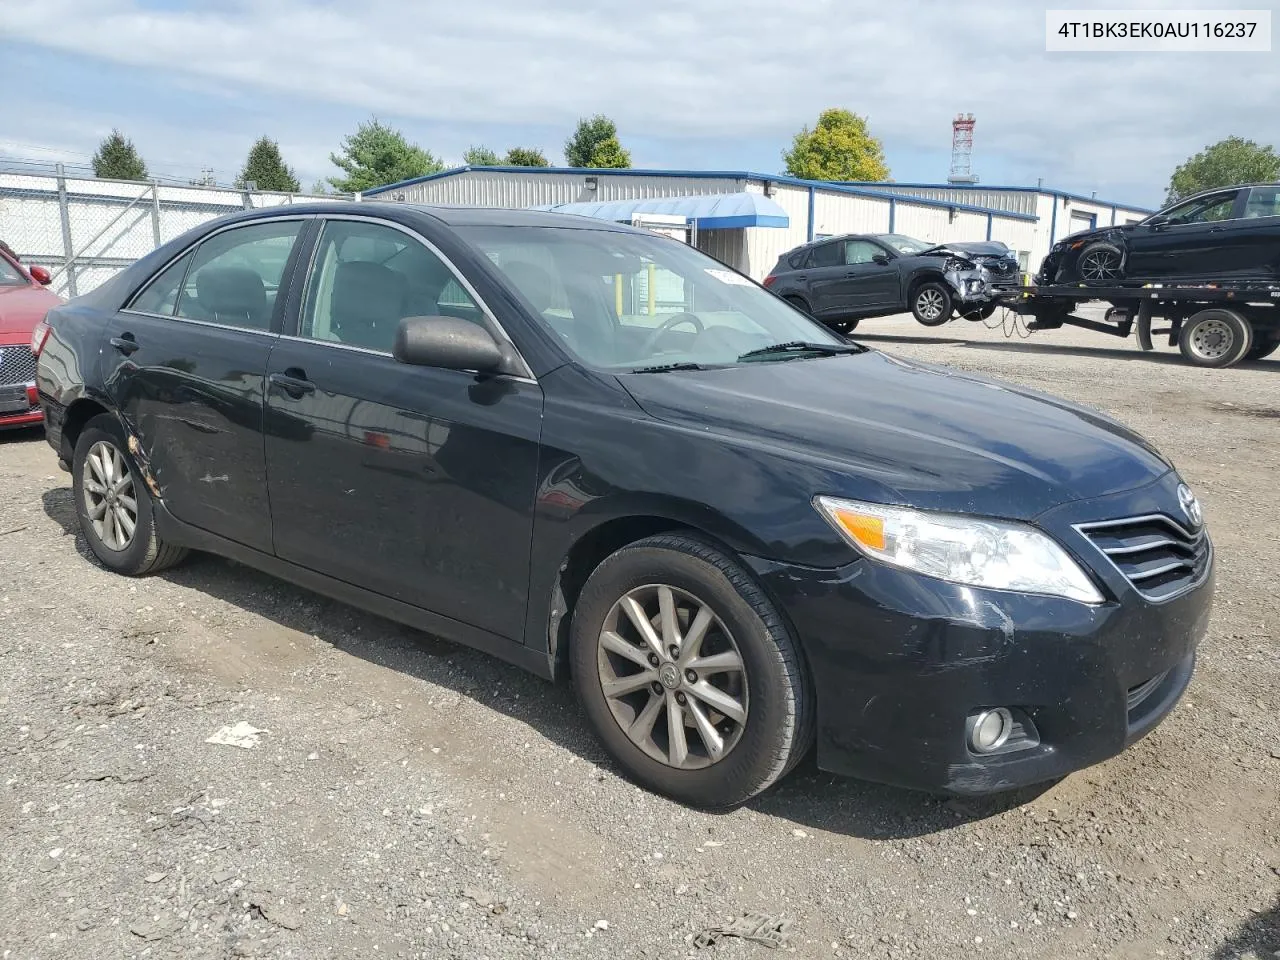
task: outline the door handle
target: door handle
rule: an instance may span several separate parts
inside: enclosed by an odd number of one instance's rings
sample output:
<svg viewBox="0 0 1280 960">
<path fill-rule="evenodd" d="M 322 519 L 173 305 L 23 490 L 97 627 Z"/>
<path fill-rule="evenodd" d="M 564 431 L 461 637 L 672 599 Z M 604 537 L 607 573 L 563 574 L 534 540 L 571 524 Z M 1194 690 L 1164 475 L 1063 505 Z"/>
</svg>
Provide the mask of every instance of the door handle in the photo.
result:
<svg viewBox="0 0 1280 960">
<path fill-rule="evenodd" d="M 268 382 L 272 388 L 287 395 L 293 399 L 300 399 L 304 396 L 315 392 L 315 385 L 307 379 L 305 372 L 296 368 L 291 368 L 281 373 L 273 373 L 268 376 Z"/>
<path fill-rule="evenodd" d="M 125 333 L 118 337 L 114 337 L 109 340 L 110 345 L 124 356 L 128 356 L 137 351 L 140 345 L 136 341 L 135 337 L 130 333 Z"/>
</svg>

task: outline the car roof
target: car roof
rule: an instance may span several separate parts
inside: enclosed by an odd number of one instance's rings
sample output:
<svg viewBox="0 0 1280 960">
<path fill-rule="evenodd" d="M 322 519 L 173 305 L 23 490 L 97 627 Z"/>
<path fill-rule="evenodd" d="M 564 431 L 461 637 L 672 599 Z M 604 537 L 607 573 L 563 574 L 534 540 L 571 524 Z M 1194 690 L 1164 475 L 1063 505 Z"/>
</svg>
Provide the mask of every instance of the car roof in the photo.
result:
<svg viewBox="0 0 1280 960">
<path fill-rule="evenodd" d="M 285 205 L 248 211 L 231 215 L 226 221 L 252 220 L 301 215 L 362 215 L 400 221 L 427 216 L 450 227 L 465 226 L 551 227 L 574 229 L 648 233 L 625 224 L 575 215 L 533 210 L 488 207 L 432 205 L 379 201 L 322 201 L 310 203 Z"/>
<path fill-rule="evenodd" d="M 1261 188 L 1280 188 L 1280 182 L 1259 182 L 1255 183 L 1228 184 L 1204 190 L 1181 198 L 1171 203 L 1166 203 L 1165 209 L 1204 197 L 1228 191 Z"/>
<path fill-rule="evenodd" d="M 818 246 L 826 243 L 860 239 L 878 240 L 893 235 L 886 233 L 847 233 L 849 234 L 834 235 L 812 240 L 792 248 L 781 254 L 783 258 L 789 257 L 800 251 Z"/>
</svg>

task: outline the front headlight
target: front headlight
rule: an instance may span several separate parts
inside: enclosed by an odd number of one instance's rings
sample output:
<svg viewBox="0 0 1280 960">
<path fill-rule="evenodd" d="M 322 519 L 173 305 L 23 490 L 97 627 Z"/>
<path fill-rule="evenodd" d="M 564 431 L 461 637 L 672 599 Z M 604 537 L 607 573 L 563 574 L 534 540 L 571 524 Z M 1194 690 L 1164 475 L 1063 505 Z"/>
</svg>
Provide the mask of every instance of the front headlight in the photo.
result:
<svg viewBox="0 0 1280 960">
<path fill-rule="evenodd" d="M 1029 525 L 820 496 L 814 499 L 815 506 L 846 541 L 863 554 L 884 563 L 948 581 L 985 588 L 1058 596 L 1090 604 L 1101 603 L 1104 599 L 1082 568 L 1052 539 Z"/>
</svg>

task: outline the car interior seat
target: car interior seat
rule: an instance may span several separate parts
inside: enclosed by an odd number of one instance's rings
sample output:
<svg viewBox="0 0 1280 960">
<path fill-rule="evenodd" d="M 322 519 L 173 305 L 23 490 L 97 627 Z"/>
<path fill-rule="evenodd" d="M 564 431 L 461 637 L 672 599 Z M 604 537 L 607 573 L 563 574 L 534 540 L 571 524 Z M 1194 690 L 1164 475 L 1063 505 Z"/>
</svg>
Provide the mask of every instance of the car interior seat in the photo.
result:
<svg viewBox="0 0 1280 960">
<path fill-rule="evenodd" d="M 346 261 L 338 264 L 334 274 L 330 329 L 341 342 L 379 350 L 391 351 L 399 322 L 405 314 L 406 282 L 403 275 L 381 264 L 365 261 Z"/>
<path fill-rule="evenodd" d="M 199 307 L 209 320 L 220 323 L 257 329 L 265 329 L 269 326 L 270 316 L 265 287 L 259 273 L 247 267 L 207 267 L 198 271 L 195 278 L 196 298 Z"/>
</svg>

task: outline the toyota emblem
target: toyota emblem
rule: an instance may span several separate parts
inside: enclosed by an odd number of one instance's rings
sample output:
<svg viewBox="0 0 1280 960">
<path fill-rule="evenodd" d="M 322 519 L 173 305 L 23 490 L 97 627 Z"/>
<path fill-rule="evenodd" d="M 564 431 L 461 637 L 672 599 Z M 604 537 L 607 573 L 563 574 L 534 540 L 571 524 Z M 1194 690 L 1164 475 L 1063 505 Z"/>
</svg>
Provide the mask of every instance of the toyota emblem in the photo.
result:
<svg viewBox="0 0 1280 960">
<path fill-rule="evenodd" d="M 1198 500 L 1186 484 L 1181 484 L 1178 488 L 1177 493 L 1180 506 L 1186 516 L 1194 527 L 1199 527 L 1203 521 L 1202 511 Z"/>
</svg>

